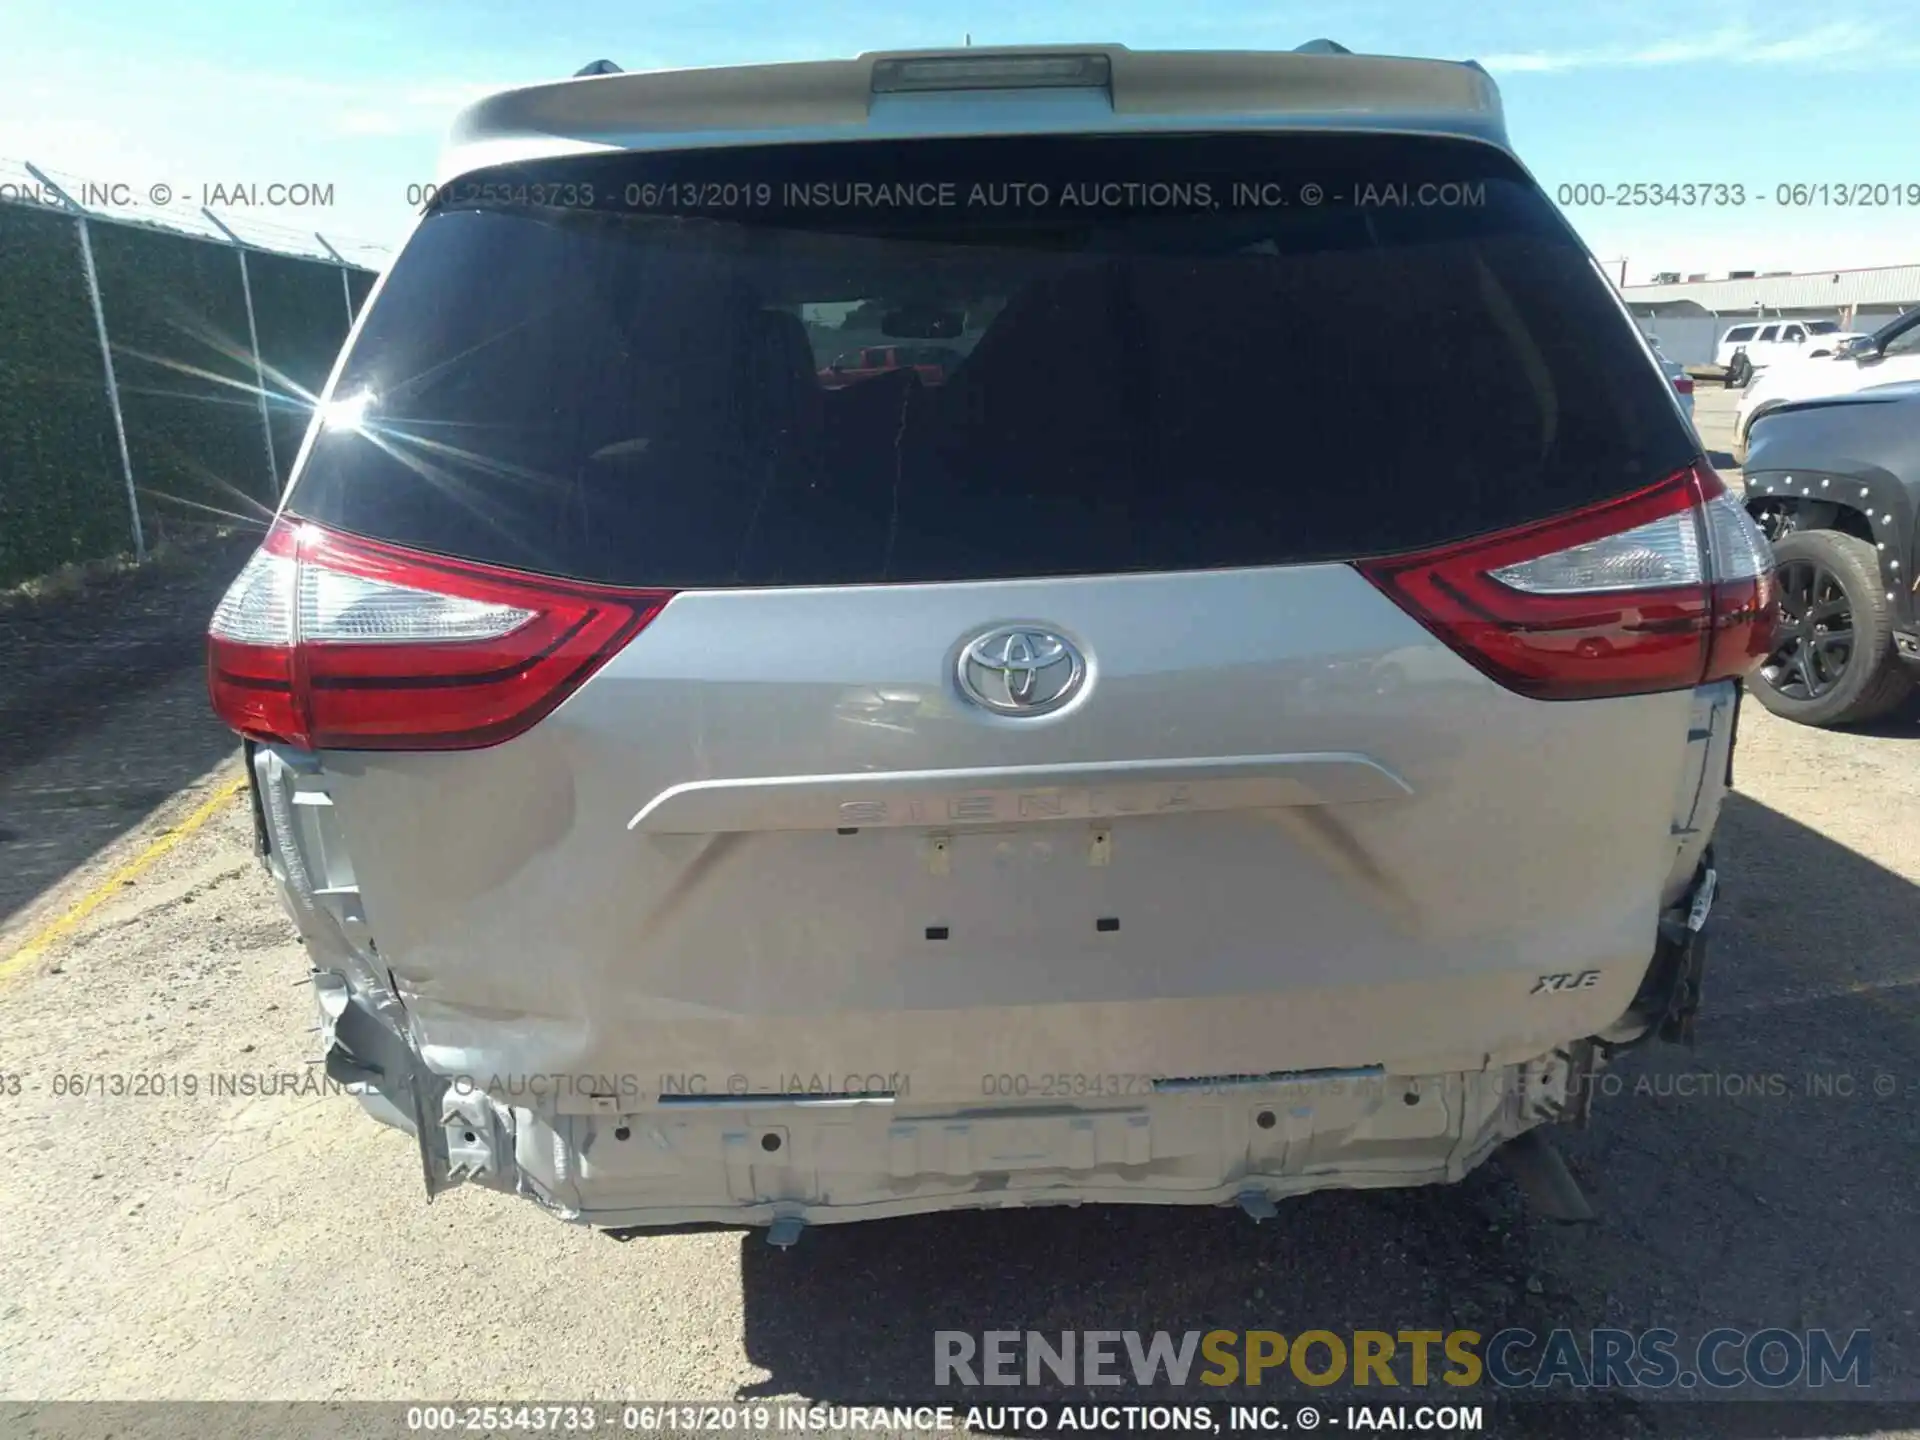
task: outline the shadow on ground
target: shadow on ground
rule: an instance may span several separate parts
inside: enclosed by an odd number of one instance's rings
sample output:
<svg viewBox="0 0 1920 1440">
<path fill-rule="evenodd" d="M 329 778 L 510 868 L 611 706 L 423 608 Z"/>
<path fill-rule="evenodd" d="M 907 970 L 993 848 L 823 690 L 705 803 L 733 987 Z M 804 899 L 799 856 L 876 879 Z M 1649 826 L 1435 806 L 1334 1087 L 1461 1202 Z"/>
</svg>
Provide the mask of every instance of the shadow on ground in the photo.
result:
<svg viewBox="0 0 1920 1440">
<path fill-rule="evenodd" d="M 1920 684 L 1901 707 L 1889 715 L 1873 722 L 1847 727 L 1848 733 L 1883 738 L 1906 739 L 1920 739 Z"/>
<path fill-rule="evenodd" d="M 1724 812 L 1719 846 L 1725 875 L 1698 1048 L 1648 1047 L 1618 1057 L 1587 1130 L 1562 1133 L 1562 1149 L 1603 1215 L 1594 1227 L 1559 1227 L 1529 1214 L 1497 1162 L 1448 1189 L 1316 1195 L 1282 1205 L 1279 1217 L 1258 1226 L 1235 1211 L 1113 1207 L 963 1214 L 814 1229 L 786 1253 L 749 1234 L 741 1246 L 747 1355 L 771 1373 L 755 1394 L 802 1394 L 830 1403 L 1316 1402 L 1505 1400 L 1493 1390 L 1422 1392 L 1264 1384 L 1259 1389 L 942 1389 L 934 1384 L 935 1332 L 1140 1330 L 1477 1330 L 1671 1327 L 1688 1347 L 1714 1326 L 1872 1331 L 1872 1398 L 1920 1402 L 1920 1193 L 1913 1176 L 1920 1145 L 1920 991 L 1913 986 L 1916 886 L 1781 814 L 1735 794 Z M 1752 1436 L 1854 1435 L 1920 1425 L 1920 1403 L 1893 1414 L 1879 1407 L 1715 1402 L 1562 1391 L 1491 1426 L 1496 1434 Z"/>
<path fill-rule="evenodd" d="M 37 603 L 12 603 L 0 614 L 0 806 L 0 925 L 238 749 L 236 739 L 210 713 L 202 678 L 205 626 L 219 598 L 258 540 L 244 532 L 209 542 L 155 570 L 118 576 L 83 591 Z"/>
<path fill-rule="evenodd" d="M 0 609 L 0 651 L 8 659 L 0 685 L 0 778 L 70 741 L 118 705 L 202 660 L 206 624 L 219 598 L 260 538 L 253 530 L 206 541 L 165 565 L 92 583 L 86 589 L 37 602 L 12 601 Z"/>
</svg>

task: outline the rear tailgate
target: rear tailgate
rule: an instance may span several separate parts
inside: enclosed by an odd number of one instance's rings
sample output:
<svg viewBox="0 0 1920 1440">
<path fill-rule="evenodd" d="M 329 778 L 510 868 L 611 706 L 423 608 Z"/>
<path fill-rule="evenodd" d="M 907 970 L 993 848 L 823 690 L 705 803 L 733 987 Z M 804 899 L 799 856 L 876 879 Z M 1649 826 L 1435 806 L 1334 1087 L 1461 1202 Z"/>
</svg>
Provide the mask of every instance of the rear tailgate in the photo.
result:
<svg viewBox="0 0 1920 1440">
<path fill-rule="evenodd" d="M 1504 693 L 1395 609 L 1348 567 L 1315 566 L 1258 572 L 904 589 L 878 614 L 860 589 L 685 594 L 559 712 L 524 738 L 479 754 L 324 757 L 374 929 L 435 1066 L 456 1073 L 639 1074 L 645 1088 L 860 1089 L 909 1074 L 915 1096 L 980 1096 L 989 1076 L 1117 1075 L 1145 1080 L 1393 1063 L 1401 1074 L 1476 1067 L 1497 1049 L 1518 1057 L 1608 1024 L 1625 1008 L 1650 956 L 1691 696 L 1681 693 L 1551 705 Z M 1077 709 L 1041 722 L 1002 721 L 961 700 L 941 660 L 981 621 L 1035 613 L 1081 640 L 1095 679 Z M 1532 994 L 1539 974 L 1595 971 L 1598 984 L 1548 1001 Z M 1207 614 L 1238 616 L 1228 634 L 1208 634 Z"/>
<path fill-rule="evenodd" d="M 1691 678 L 1598 699 L 1541 699 L 1497 682 L 1347 562 L 1439 546 L 1590 507 L 1684 473 L 1697 451 L 1659 373 L 1578 244 L 1508 158 L 1474 144 L 1369 136 L 1227 138 L 878 143 L 781 152 L 783 177 L 954 179 L 965 205 L 910 186 L 886 205 L 779 200 L 722 215 L 486 204 L 431 214 L 396 265 L 332 392 L 345 417 L 311 441 L 288 510 L 337 532 L 579 582 L 673 590 L 664 608 L 530 731 L 487 748 L 437 754 L 329 748 L 321 758 L 379 949 L 430 1063 L 448 1073 L 637 1075 L 641 1092 L 905 1089 L 935 1099 L 1005 1093 L 1380 1064 L 1419 1074 L 1526 1057 L 1619 1016 L 1651 953 L 1687 739 Z M 904 371 L 828 392 L 817 373 L 863 332 L 951 343 L 960 357 L 938 388 Z M 607 195 L 674 180 L 694 159 L 627 155 L 564 161 L 565 181 Z M 697 158 L 703 176 L 753 187 L 772 162 L 750 150 Z M 1058 705 L 993 706 L 992 684 L 1063 685 Z M 973 644 L 1028 671 L 967 670 Z M 1274 204 L 1312 181 L 1328 204 Z M 1371 335 L 1397 336 L 1390 368 Z M 1038 654 L 1078 669 L 1034 673 Z"/>
</svg>

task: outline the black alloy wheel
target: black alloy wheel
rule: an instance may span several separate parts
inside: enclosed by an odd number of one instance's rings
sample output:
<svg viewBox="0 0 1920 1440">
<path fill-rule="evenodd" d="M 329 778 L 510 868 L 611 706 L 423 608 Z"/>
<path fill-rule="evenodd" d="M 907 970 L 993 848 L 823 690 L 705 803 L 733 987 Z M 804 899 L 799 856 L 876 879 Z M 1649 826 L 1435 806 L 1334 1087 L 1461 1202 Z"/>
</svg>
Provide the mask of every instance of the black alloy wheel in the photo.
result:
<svg viewBox="0 0 1920 1440">
<path fill-rule="evenodd" d="M 1782 610 L 1774 651 L 1762 665 L 1762 676 L 1781 696 L 1809 702 L 1831 693 L 1842 680 L 1855 649 L 1852 607 L 1843 582 L 1828 564 L 1809 559 L 1782 564 L 1777 572 Z"/>
<path fill-rule="evenodd" d="M 1913 678 L 1894 650 L 1891 584 L 1882 574 L 1881 554 L 1873 543 L 1842 531 L 1789 529 L 1773 541 L 1780 614 L 1772 651 L 1751 680 L 1753 696 L 1768 710 L 1799 723 L 1817 726 L 1856 723 L 1876 719 L 1898 707 L 1913 689 Z"/>
</svg>

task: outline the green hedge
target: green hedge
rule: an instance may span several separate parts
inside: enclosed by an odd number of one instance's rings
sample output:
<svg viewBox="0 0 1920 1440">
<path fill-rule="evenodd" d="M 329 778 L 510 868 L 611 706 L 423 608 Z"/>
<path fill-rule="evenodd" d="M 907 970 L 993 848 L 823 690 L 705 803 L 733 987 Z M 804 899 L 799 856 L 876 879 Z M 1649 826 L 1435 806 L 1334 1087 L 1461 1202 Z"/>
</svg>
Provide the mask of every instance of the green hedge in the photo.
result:
<svg viewBox="0 0 1920 1440">
<path fill-rule="evenodd" d="M 131 545 L 131 531 L 124 486 L 105 393 L 103 368 L 79 255 L 77 228 L 72 219 L 12 205 L 0 205 L 0 585 L 11 584 L 71 562 L 113 553 Z"/>
<path fill-rule="evenodd" d="M 275 498 L 258 405 L 238 251 L 229 245 L 123 226 L 95 225 L 94 246 L 135 477 L 144 512 L 214 518 L 214 513 L 261 514 Z"/>
<path fill-rule="evenodd" d="M 277 473 L 271 468 L 260 416 L 238 251 L 224 242 L 96 221 L 89 228 L 109 331 L 136 487 L 149 540 L 184 521 L 200 523 L 228 515 L 264 515 L 275 502 L 295 458 L 317 393 L 348 329 L 347 297 L 335 264 L 249 250 L 247 264 L 267 385 Z M 33 208 L 0 204 L 0 585 L 131 547 L 125 488 L 73 218 Z M 373 279 L 363 271 L 346 272 L 357 309 Z"/>
</svg>

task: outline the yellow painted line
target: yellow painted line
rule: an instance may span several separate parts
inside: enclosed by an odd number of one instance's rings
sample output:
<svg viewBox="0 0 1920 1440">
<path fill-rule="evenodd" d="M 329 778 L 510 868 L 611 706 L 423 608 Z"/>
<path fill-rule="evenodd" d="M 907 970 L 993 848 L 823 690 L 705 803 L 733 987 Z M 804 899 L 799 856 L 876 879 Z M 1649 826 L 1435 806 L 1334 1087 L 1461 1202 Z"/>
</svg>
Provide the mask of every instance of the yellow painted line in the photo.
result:
<svg viewBox="0 0 1920 1440">
<path fill-rule="evenodd" d="M 245 772 L 223 784 L 185 819 L 143 849 L 135 858 L 100 882 L 65 913 L 40 930 L 20 948 L 0 962 L 0 982 L 9 981 L 35 964 L 48 950 L 71 933 L 125 885 L 139 876 L 187 837 L 203 826 L 248 783 Z"/>
</svg>

